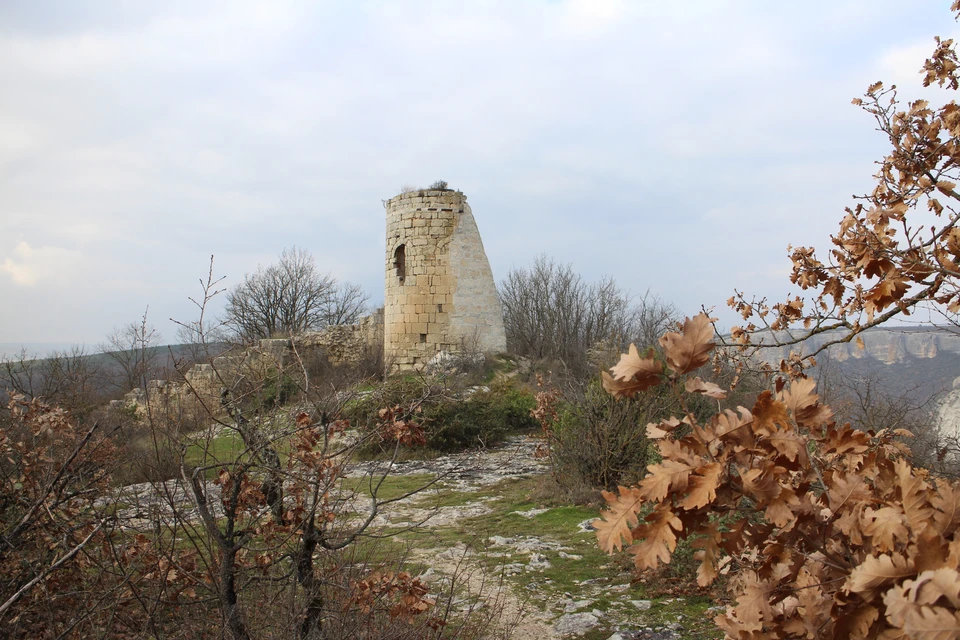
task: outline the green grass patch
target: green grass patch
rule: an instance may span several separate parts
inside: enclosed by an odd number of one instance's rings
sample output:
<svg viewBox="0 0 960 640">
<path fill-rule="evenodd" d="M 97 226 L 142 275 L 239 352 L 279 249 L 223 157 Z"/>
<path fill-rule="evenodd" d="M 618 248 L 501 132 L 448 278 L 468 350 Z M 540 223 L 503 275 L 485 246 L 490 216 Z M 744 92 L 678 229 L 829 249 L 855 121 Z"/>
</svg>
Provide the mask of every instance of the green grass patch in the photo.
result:
<svg viewBox="0 0 960 640">
<path fill-rule="evenodd" d="M 408 493 L 422 489 L 437 479 L 435 474 L 412 474 L 410 475 L 389 475 L 380 483 L 381 476 L 378 475 L 344 479 L 341 485 L 342 490 L 355 492 L 370 496 L 375 489 L 378 497 L 381 500 L 388 500 L 400 497 Z M 424 491 L 435 491 L 440 487 L 435 483 Z"/>
<path fill-rule="evenodd" d="M 716 613 L 706 611 L 717 604 L 709 598 L 697 595 L 673 598 L 652 598 L 653 606 L 647 611 L 638 611 L 629 601 L 650 599 L 643 584 L 635 584 L 629 563 L 622 558 L 608 556 L 599 549 L 594 532 L 579 530 L 579 523 L 598 517 L 598 509 L 579 506 L 557 506 L 529 518 L 517 513 L 550 506 L 536 500 L 538 478 L 510 479 L 477 492 L 440 491 L 437 497 L 425 497 L 417 502 L 417 506 L 457 506 L 485 499 L 493 511 L 485 515 L 462 519 L 455 526 L 413 531 L 401 534 L 415 548 L 447 548 L 459 542 L 470 544 L 487 570 L 495 575 L 504 565 L 529 563 L 530 555 L 514 552 L 511 546 L 493 546 L 489 541 L 492 536 L 520 539 L 532 538 L 562 544 L 566 558 L 556 550 L 539 550 L 552 565 L 540 571 L 521 571 L 506 578 L 517 594 L 531 594 L 527 606 L 547 609 L 569 592 L 575 599 L 588 599 L 593 602 L 584 610 L 611 611 L 611 620 L 624 620 L 623 626 L 658 627 L 680 624 L 679 637 L 697 640 L 722 637 L 712 621 Z M 587 639 L 606 639 L 612 632 L 612 626 L 602 625 L 583 637 Z M 513 552 L 512 558 L 498 555 Z"/>
<path fill-rule="evenodd" d="M 238 433 L 232 431 L 227 431 L 210 440 L 201 440 L 191 444 L 187 448 L 184 459 L 187 465 L 193 467 L 234 463 L 242 456 L 246 447 Z M 216 471 L 212 469 L 208 471 Z"/>
</svg>

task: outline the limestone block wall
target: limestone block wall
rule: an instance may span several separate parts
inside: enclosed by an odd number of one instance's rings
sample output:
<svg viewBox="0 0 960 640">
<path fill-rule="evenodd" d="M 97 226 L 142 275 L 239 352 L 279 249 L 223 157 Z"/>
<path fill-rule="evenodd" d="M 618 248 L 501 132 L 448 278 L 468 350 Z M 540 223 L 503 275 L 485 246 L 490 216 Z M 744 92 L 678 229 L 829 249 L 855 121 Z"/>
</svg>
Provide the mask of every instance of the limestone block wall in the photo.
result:
<svg viewBox="0 0 960 640">
<path fill-rule="evenodd" d="M 502 315 L 493 277 L 474 217 L 463 193 L 455 191 L 426 190 L 401 194 L 386 202 L 386 241 L 384 335 L 385 358 L 394 370 L 420 369 L 439 352 L 460 353 L 465 351 L 502 352 L 507 348 Z"/>
<path fill-rule="evenodd" d="M 381 347 L 383 340 L 383 314 L 379 311 L 371 315 L 361 318 L 358 324 L 330 326 L 316 332 L 309 332 L 293 338 L 298 350 L 303 354 L 308 354 L 313 350 L 320 350 L 332 365 L 357 364 L 365 358 L 369 349 Z"/>
</svg>

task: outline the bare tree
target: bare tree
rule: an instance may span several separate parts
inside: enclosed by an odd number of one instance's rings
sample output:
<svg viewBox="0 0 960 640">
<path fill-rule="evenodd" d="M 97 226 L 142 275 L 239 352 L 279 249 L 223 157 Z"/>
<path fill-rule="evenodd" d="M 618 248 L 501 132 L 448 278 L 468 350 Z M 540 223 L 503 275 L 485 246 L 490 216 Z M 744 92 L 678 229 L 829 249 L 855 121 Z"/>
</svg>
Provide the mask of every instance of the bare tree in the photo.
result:
<svg viewBox="0 0 960 640">
<path fill-rule="evenodd" d="M 355 324 L 366 311 L 369 297 L 360 286 L 349 282 L 342 282 L 337 285 L 333 291 L 326 306 L 325 315 L 326 324 L 333 325 L 340 325 Z"/>
<path fill-rule="evenodd" d="M 101 353 L 109 359 L 114 366 L 113 384 L 122 391 L 128 391 L 137 387 L 145 387 L 148 380 L 153 378 L 158 372 L 161 355 L 155 344 L 162 338 L 155 328 L 147 323 L 147 313 L 146 311 L 139 322 L 131 322 L 121 327 L 116 327 L 107 337 L 106 342 L 100 345 Z"/>
<path fill-rule="evenodd" d="M 637 300 L 621 289 L 612 277 L 606 277 L 595 283 L 588 283 L 567 264 L 560 264 L 541 254 L 530 269 L 513 269 L 501 283 L 499 288 L 509 352 L 535 359 L 557 359 L 563 361 L 574 373 L 585 373 L 590 369 L 588 352 L 598 347 L 618 350 L 633 341 L 645 341 L 659 336 L 677 316 L 676 309 L 649 293 Z"/>
<path fill-rule="evenodd" d="M 366 298 L 357 286 L 346 283 L 340 284 L 332 275 L 319 273 L 313 256 L 303 249 L 293 247 L 284 250 L 277 263 L 264 267 L 259 267 L 255 273 L 246 275 L 243 282 L 228 291 L 224 322 L 239 339 L 247 341 L 284 335 L 291 335 L 328 325 L 355 321 L 364 307 Z"/>
</svg>

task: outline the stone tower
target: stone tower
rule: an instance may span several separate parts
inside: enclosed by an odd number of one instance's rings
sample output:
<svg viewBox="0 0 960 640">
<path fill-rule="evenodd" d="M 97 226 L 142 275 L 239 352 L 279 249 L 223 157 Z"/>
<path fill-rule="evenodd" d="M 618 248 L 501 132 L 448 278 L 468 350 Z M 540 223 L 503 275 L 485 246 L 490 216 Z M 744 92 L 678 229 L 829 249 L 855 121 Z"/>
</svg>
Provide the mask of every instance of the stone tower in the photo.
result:
<svg viewBox="0 0 960 640">
<path fill-rule="evenodd" d="M 395 370 L 421 369 L 442 350 L 451 353 L 475 352 L 496 353 L 506 351 L 506 341 L 502 313 L 493 277 L 472 212 L 463 193 L 450 190 L 424 190 L 404 193 L 386 202 L 386 271 L 384 325 L 385 361 Z"/>
</svg>

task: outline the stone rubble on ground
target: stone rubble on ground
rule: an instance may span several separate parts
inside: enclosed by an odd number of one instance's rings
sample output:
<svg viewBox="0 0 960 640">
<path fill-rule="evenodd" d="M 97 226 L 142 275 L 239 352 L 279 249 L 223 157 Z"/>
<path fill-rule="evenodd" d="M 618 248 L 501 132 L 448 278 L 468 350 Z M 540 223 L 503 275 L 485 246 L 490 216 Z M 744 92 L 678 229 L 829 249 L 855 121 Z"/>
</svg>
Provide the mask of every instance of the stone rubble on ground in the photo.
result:
<svg viewBox="0 0 960 640">
<path fill-rule="evenodd" d="M 600 621 L 598 617 L 592 613 L 573 613 L 561 616 L 554 625 L 554 630 L 562 636 L 582 635 L 597 626 Z"/>
</svg>

